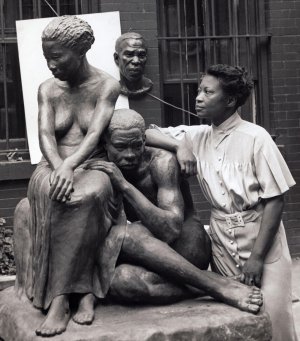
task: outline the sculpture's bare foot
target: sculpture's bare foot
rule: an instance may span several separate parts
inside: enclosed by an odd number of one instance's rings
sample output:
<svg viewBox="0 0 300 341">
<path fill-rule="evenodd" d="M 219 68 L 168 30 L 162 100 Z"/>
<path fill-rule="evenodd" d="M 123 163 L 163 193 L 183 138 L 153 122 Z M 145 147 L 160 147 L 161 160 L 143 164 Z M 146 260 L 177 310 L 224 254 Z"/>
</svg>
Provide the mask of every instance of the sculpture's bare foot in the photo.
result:
<svg viewBox="0 0 300 341">
<path fill-rule="evenodd" d="M 223 297 L 222 301 L 239 309 L 245 311 L 250 312 L 255 314 L 258 313 L 263 303 L 263 297 L 262 293 L 260 289 L 254 286 L 248 286 L 244 284 L 234 281 L 230 280 L 230 281 L 222 293 Z"/>
<path fill-rule="evenodd" d="M 68 298 L 66 295 L 61 295 L 54 298 L 52 302 L 49 310 L 45 320 L 40 327 L 36 330 L 36 334 L 40 336 L 46 337 L 50 337 L 59 334 L 63 333 L 66 329 L 68 322 L 70 318 L 70 312 Z"/>
<path fill-rule="evenodd" d="M 94 319 L 94 309 L 95 299 L 94 295 L 90 293 L 83 296 L 80 301 L 79 304 L 77 312 L 72 318 L 76 323 L 84 325 L 88 325 L 92 323 Z"/>
</svg>

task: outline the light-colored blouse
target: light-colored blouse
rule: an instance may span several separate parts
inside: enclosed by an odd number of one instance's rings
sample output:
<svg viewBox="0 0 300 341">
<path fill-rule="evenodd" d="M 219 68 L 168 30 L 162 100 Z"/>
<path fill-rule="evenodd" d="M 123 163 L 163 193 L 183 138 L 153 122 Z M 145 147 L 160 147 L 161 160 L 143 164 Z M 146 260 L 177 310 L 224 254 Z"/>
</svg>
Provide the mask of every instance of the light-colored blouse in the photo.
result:
<svg viewBox="0 0 300 341">
<path fill-rule="evenodd" d="M 171 127 L 160 129 L 165 133 L 180 139 L 184 136 L 192 142 L 193 152 L 197 160 L 198 181 L 203 192 L 212 207 L 227 214 L 248 210 L 257 205 L 261 199 L 270 198 L 285 193 L 295 182 L 279 150 L 269 134 L 264 128 L 241 119 L 238 113 L 235 113 L 219 126 L 207 125 Z"/>
</svg>

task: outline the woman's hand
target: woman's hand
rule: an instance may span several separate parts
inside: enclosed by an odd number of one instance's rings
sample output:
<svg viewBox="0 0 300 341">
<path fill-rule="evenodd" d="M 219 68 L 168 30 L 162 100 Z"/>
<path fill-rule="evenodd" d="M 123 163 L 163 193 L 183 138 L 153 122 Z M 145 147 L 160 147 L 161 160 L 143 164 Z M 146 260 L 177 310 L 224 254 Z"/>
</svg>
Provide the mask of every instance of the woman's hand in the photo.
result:
<svg viewBox="0 0 300 341">
<path fill-rule="evenodd" d="M 251 254 L 249 258 L 245 263 L 242 270 L 241 282 L 244 283 L 249 286 L 253 286 L 254 285 L 260 288 L 261 286 L 261 282 L 263 271 L 263 266 L 264 262 L 262 258 L 258 256 Z"/>
<path fill-rule="evenodd" d="M 60 202 L 64 202 L 70 199 L 70 195 L 73 189 L 73 182 L 74 172 L 72 168 L 68 164 L 66 160 L 65 160 L 51 173 L 50 178 L 50 189 L 49 196 L 51 200 L 55 200 Z"/>
<path fill-rule="evenodd" d="M 193 176 L 197 174 L 197 161 L 190 147 L 185 143 L 182 143 L 178 146 L 176 154 L 181 170 L 182 175 L 185 177 Z"/>
</svg>

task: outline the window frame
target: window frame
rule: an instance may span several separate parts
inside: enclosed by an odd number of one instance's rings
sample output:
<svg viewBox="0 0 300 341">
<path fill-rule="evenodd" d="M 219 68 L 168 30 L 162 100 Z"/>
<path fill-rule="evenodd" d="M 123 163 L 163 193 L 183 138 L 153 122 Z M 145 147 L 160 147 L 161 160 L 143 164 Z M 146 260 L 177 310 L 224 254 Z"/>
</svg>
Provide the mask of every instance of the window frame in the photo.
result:
<svg viewBox="0 0 300 341">
<path fill-rule="evenodd" d="M 266 32 L 266 20 L 264 2 L 257 0 L 246 0 L 227 0 L 228 12 L 228 18 L 229 34 L 221 35 L 216 33 L 214 22 L 213 23 L 215 13 L 213 11 L 215 0 L 193 0 L 195 12 L 194 13 L 195 32 L 194 36 L 183 35 L 180 28 L 176 35 L 168 36 L 166 27 L 167 15 L 165 4 L 166 0 L 157 0 L 158 18 L 158 35 L 159 49 L 161 93 L 163 99 L 166 100 L 165 95 L 165 88 L 167 84 L 176 84 L 180 86 L 181 106 L 183 109 L 195 112 L 186 101 L 190 101 L 185 89 L 187 84 L 199 84 L 200 78 L 200 65 L 200 55 L 199 42 L 203 42 L 204 46 L 204 61 L 205 69 L 210 65 L 215 57 L 211 57 L 211 44 L 222 39 L 230 41 L 233 46 L 232 51 L 234 55 L 230 57 L 234 62 L 235 66 L 239 64 L 239 44 L 241 40 L 245 40 L 247 47 L 247 58 L 251 58 L 250 48 L 254 44 L 256 47 L 256 73 L 257 79 L 254 79 L 255 89 L 252 99 L 253 103 L 251 104 L 254 108 L 253 121 L 263 126 L 270 132 L 269 95 L 268 72 L 268 52 L 270 44 L 271 35 Z M 179 53 L 181 56 L 183 50 L 182 45 L 186 46 L 189 41 L 196 41 L 196 48 L 197 76 L 193 79 L 184 79 L 183 74 L 184 65 L 183 58 L 179 58 L 179 68 L 180 78 L 169 79 L 166 77 L 168 58 L 165 57 L 167 49 L 166 46 L 169 41 L 184 43 L 179 45 Z M 245 7 L 245 34 L 238 34 L 238 13 L 236 12 L 238 3 L 244 1 Z M 177 27 L 181 28 L 182 26 L 180 9 L 186 5 L 187 0 L 174 0 L 177 8 Z M 199 35 L 198 16 L 200 10 L 198 4 L 203 5 L 202 10 L 202 16 L 205 35 Z M 191 116 L 181 111 L 181 124 L 190 124 L 191 120 Z M 166 105 L 162 105 L 162 111 L 163 115 L 162 119 L 163 125 L 170 125 L 166 114 L 167 110 Z M 256 28 L 256 33 L 250 32 L 248 18 L 255 20 Z M 246 12 L 250 9 L 256 13 L 252 13 Z M 187 61 L 187 54 L 185 58 Z M 254 107 L 255 102 L 257 106 Z"/>
<path fill-rule="evenodd" d="M 17 148 L 18 155 L 23 157 L 23 159 L 29 159 L 29 154 L 28 145 L 25 128 L 25 136 L 23 137 L 11 138 L 9 131 L 9 124 L 16 124 L 16 122 L 10 122 L 8 96 L 7 59 L 8 61 L 7 48 L 8 44 L 15 44 L 17 47 L 17 36 L 15 27 L 5 28 L 5 16 L 9 16 L 11 13 L 5 13 L 5 2 L 10 0 L 0 0 L 0 44 L 1 48 L 0 50 L 3 66 L 3 90 L 4 114 L 5 134 L 4 138 L 0 140 L 0 162 L 9 161 L 9 153 L 14 153 Z M 75 14 L 96 13 L 100 11 L 100 0 L 73 0 L 75 10 Z M 30 19 L 46 17 L 47 15 L 43 15 L 43 9 L 47 8 L 48 15 L 55 16 L 55 14 L 49 7 L 45 0 L 28 0 L 28 6 L 32 7 L 32 11 L 30 13 Z M 23 5 L 26 6 L 25 0 L 16 0 L 18 6 L 16 18 L 12 20 L 24 20 L 23 9 Z M 61 16 L 61 6 L 64 4 L 65 0 L 47 0 L 53 7 L 56 12 Z M 65 3 L 65 5 L 69 5 L 69 3 Z"/>
</svg>

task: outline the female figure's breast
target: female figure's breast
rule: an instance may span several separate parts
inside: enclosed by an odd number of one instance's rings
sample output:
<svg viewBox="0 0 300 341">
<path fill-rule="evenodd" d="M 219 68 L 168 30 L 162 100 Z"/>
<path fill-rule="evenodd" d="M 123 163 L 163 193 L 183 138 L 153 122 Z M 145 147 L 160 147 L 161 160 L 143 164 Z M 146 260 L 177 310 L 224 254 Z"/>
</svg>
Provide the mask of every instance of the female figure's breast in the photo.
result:
<svg viewBox="0 0 300 341">
<path fill-rule="evenodd" d="M 96 105 L 96 101 L 90 96 L 84 96 L 85 94 L 79 91 L 72 94 L 68 93 L 65 93 L 56 101 L 54 109 L 55 115 L 55 133 L 58 147 L 60 151 L 65 157 L 73 153 L 83 140 L 90 126 Z"/>
</svg>

